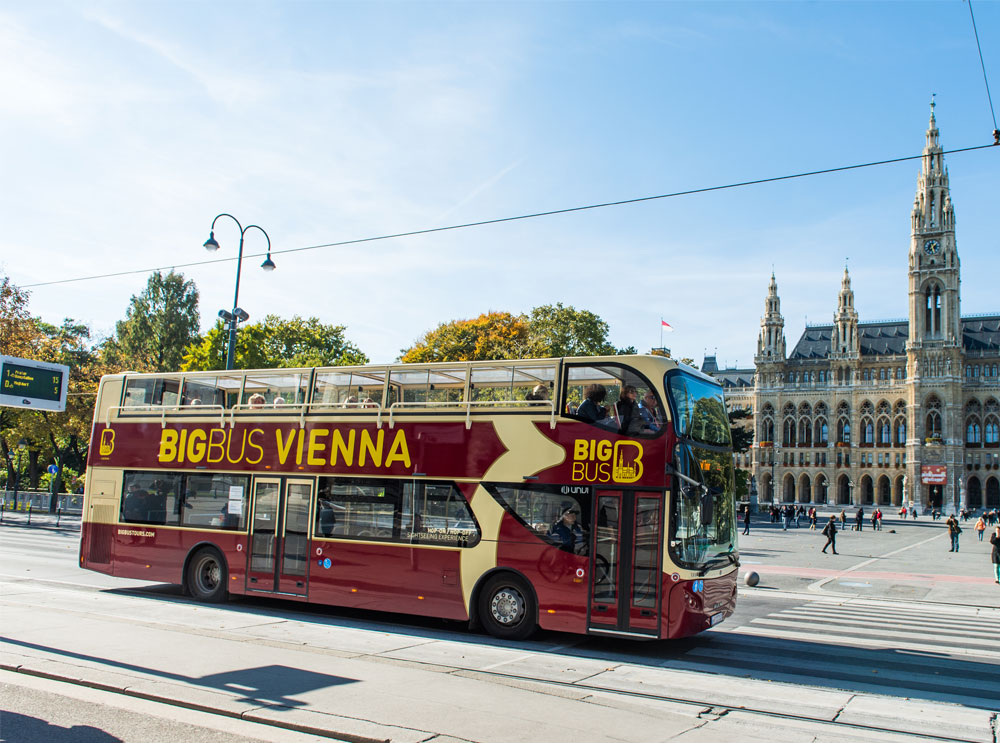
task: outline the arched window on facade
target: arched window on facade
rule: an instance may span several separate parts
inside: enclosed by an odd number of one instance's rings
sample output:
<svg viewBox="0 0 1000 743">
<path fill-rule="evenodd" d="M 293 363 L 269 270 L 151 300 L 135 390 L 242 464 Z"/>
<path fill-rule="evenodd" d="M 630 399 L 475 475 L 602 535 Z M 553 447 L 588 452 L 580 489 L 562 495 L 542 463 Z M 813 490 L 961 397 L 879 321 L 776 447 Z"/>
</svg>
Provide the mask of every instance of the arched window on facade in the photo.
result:
<svg viewBox="0 0 1000 743">
<path fill-rule="evenodd" d="M 906 443 L 906 421 L 904 417 L 897 417 L 894 424 L 895 434 L 894 440 L 897 446 L 904 446 Z"/>
<path fill-rule="evenodd" d="M 846 418 L 840 418 L 838 421 L 838 433 L 837 438 L 838 442 L 850 444 L 850 421 Z"/>
<path fill-rule="evenodd" d="M 965 408 L 966 420 L 965 418 L 966 430 L 966 446 L 978 447 L 982 445 L 982 418 L 981 420 L 982 406 L 978 400 L 972 399 L 967 402 Z"/>
<path fill-rule="evenodd" d="M 890 425 L 889 419 L 886 417 L 884 418 L 880 418 L 877 424 L 878 442 L 881 445 L 888 446 L 892 444 Z"/>
<path fill-rule="evenodd" d="M 816 445 L 821 446 L 826 446 L 829 440 L 828 436 L 829 436 L 828 424 L 824 418 L 818 418 L 815 425 L 815 433 L 814 440 Z"/>
<path fill-rule="evenodd" d="M 984 426 L 984 442 L 986 446 L 998 446 L 1000 443 L 1000 420 L 996 417 L 987 417 Z"/>
<path fill-rule="evenodd" d="M 942 311 L 942 299 L 940 286 L 935 283 L 931 283 L 925 290 L 925 330 L 927 335 L 937 337 L 941 335 Z"/>
<path fill-rule="evenodd" d="M 924 407 L 928 410 L 925 420 L 925 438 L 939 441 L 942 437 L 942 426 L 941 405 L 940 401 L 936 396 L 931 396 Z"/>
<path fill-rule="evenodd" d="M 783 433 L 782 442 L 783 446 L 788 447 L 795 446 L 795 440 L 796 428 L 794 419 L 790 418 L 786 418 L 783 425 Z"/>
<path fill-rule="evenodd" d="M 874 427 L 873 422 L 870 418 L 864 417 L 861 422 L 861 426 L 862 436 L 861 443 L 866 444 L 874 444 Z"/>
</svg>

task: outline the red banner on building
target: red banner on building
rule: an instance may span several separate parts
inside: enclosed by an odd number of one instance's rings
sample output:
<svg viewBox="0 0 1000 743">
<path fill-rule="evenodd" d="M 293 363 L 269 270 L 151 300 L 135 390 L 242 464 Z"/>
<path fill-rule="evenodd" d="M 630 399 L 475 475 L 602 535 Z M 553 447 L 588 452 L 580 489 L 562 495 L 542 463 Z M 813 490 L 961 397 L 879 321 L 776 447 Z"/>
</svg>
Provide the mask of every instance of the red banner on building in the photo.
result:
<svg viewBox="0 0 1000 743">
<path fill-rule="evenodd" d="M 942 485 L 947 482 L 947 468 L 943 465 L 922 465 L 921 470 L 921 481 L 923 484 Z"/>
</svg>

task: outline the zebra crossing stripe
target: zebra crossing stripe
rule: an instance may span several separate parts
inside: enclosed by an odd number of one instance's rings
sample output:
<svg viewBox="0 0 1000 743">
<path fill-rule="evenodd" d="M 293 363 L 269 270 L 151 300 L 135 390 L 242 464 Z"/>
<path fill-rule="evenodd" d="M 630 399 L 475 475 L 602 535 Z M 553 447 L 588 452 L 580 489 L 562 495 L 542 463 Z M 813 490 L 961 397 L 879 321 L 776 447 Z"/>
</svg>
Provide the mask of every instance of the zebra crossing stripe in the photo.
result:
<svg viewBox="0 0 1000 743">
<path fill-rule="evenodd" d="M 857 634 L 843 635 L 819 632 L 806 628 L 799 622 L 785 622 L 763 618 L 752 621 L 754 625 L 744 625 L 741 629 L 742 633 L 761 636 L 803 640 L 815 643 L 840 644 L 847 638 L 855 645 L 885 649 L 901 649 L 938 654 L 945 653 L 964 656 L 973 656 L 1000 660 L 1000 650 L 996 650 L 941 644 L 936 645 L 914 642 L 901 638 L 899 632 L 870 630 L 864 633 L 872 637 L 857 636 Z"/>
<path fill-rule="evenodd" d="M 883 621 L 902 631 L 918 631 L 924 633 L 930 630 L 935 637 L 946 637 L 958 639 L 965 637 L 996 640 L 998 634 L 996 629 L 989 630 L 984 626 L 991 623 L 987 619 L 974 625 L 956 625 L 948 621 L 940 621 L 936 619 L 918 620 L 902 620 L 892 617 L 874 617 L 866 616 L 860 619 L 854 618 L 858 615 L 825 615 L 789 610 L 772 616 L 825 624 L 834 623 L 838 626 L 863 627 L 871 627 L 873 623 Z M 995 645 L 1000 649 L 1000 642 Z"/>
</svg>

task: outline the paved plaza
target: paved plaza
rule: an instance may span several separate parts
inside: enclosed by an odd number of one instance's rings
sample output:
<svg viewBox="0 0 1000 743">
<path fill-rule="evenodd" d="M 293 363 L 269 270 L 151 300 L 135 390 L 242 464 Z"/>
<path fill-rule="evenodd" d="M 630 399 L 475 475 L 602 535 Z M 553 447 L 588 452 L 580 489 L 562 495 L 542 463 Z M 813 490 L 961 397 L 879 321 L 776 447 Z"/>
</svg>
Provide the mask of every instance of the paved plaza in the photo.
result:
<svg viewBox="0 0 1000 743">
<path fill-rule="evenodd" d="M 756 571 L 762 580 L 754 592 L 773 590 L 843 594 L 876 598 L 905 599 L 973 606 L 1000 607 L 1000 585 L 994 584 L 989 529 L 981 543 L 973 530 L 974 520 L 961 523 L 960 552 L 949 552 L 950 542 L 944 518 L 933 522 L 929 516 L 906 520 L 885 516 L 882 531 L 873 531 L 870 522 L 871 509 L 865 509 L 866 518 L 861 533 L 852 531 L 854 510 L 848 509 L 847 529 L 837 533 L 837 556 L 820 552 L 826 541 L 820 530 L 830 517 L 841 510 L 822 511 L 815 531 L 809 529 L 808 518 L 785 531 L 781 522 L 772 524 L 764 513 L 755 517 L 748 536 L 740 535 L 741 577 L 748 571 Z M 744 595 L 748 593 L 746 584 L 741 584 Z"/>
</svg>

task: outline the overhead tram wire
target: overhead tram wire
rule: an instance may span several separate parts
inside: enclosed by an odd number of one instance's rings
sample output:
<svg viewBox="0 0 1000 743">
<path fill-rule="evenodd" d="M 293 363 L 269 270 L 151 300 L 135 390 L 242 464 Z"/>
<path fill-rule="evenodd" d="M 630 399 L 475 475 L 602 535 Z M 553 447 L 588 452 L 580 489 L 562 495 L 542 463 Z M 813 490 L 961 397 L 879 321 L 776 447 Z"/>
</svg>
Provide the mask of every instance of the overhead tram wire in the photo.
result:
<svg viewBox="0 0 1000 743">
<path fill-rule="evenodd" d="M 968 0 L 971 20 L 984 78 L 988 101 L 994 127 L 993 134 L 995 145 L 1000 145 L 1000 129 L 997 125 L 997 122 L 989 87 L 988 80 L 976 24 L 972 7 L 972 0 Z"/>
<path fill-rule="evenodd" d="M 646 202 L 671 198 L 726 190 L 898 163 L 923 159 L 921 154 L 883 160 L 726 184 L 655 195 L 552 210 L 419 230 L 375 236 L 281 250 L 272 250 L 270 254 L 285 254 L 437 233 L 591 210 Z M 214 264 L 233 261 L 237 258 L 220 258 L 183 263 L 179 263 L 153 268 L 139 269 L 21 285 L 21 289 L 26 289 L 123 276 L 150 273 L 164 270 Z M 997 143 L 981 145 L 943 151 L 943 155 L 955 154 L 993 148 Z M 244 257 L 258 257 L 264 253 L 244 255 Z"/>
</svg>

